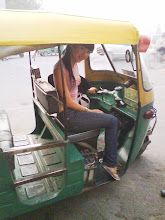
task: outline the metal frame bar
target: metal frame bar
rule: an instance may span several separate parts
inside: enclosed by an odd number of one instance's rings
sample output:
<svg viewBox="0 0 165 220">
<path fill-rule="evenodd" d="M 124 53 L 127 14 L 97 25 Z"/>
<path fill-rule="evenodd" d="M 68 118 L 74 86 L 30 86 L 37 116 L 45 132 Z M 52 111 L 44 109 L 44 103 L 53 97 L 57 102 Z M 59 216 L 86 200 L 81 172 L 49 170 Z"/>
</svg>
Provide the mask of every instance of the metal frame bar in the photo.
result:
<svg viewBox="0 0 165 220">
<path fill-rule="evenodd" d="M 14 181 L 13 185 L 12 183 L 12 187 L 14 187 L 14 188 L 24 184 L 29 183 L 35 181 L 42 180 L 40 179 L 47 178 L 53 176 L 58 176 L 60 174 L 64 174 L 62 173 L 66 172 L 66 168 L 61 168 L 63 169 L 55 170 L 57 171 L 46 172 L 39 174 L 33 175 L 25 179 L 21 179 L 17 181 Z"/>
<path fill-rule="evenodd" d="M 63 99 L 64 113 L 64 123 L 65 131 L 64 129 L 65 136 L 65 140 L 67 140 L 67 128 L 66 130 L 67 126 L 66 113 L 67 108 L 66 103 L 66 98 L 65 89 L 64 74 L 62 63 L 61 51 L 60 46 L 59 44 L 58 46 L 59 58 L 60 62 L 61 76 L 62 80 L 63 94 Z"/>
<path fill-rule="evenodd" d="M 64 125 L 63 125 L 57 117 L 58 116 L 54 116 L 53 114 L 46 113 L 48 116 L 52 118 L 52 119 L 57 121 L 57 124 L 58 122 L 60 126 L 64 129 L 65 129 Z"/>
<path fill-rule="evenodd" d="M 105 54 L 106 54 L 107 57 L 109 62 L 110 62 L 111 65 L 115 73 L 116 71 L 116 70 L 109 56 L 109 55 L 106 50 L 104 44 L 101 44 Z"/>
<path fill-rule="evenodd" d="M 28 148 L 26 144 L 26 146 L 14 147 L 3 151 L 2 153 L 5 154 L 11 155 L 20 153 L 24 153 L 34 151 L 50 148 L 59 147 L 65 146 L 68 142 L 69 141 L 58 141 L 54 142 L 51 142 L 42 144 L 38 144 L 28 145 Z"/>
</svg>

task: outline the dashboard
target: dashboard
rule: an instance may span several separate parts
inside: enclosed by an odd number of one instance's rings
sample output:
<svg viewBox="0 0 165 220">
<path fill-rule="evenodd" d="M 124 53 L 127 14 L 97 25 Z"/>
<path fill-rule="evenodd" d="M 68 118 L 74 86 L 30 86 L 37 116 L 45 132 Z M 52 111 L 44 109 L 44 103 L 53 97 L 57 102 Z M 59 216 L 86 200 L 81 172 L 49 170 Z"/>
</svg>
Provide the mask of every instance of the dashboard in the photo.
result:
<svg viewBox="0 0 165 220">
<path fill-rule="evenodd" d="M 91 108 L 99 108 L 103 110 L 104 112 L 111 113 L 114 111 L 122 114 L 134 120 L 135 121 L 137 117 L 138 103 L 138 93 L 136 89 L 131 88 L 127 88 L 119 86 L 120 87 L 117 87 L 112 91 L 106 89 L 102 89 L 97 92 L 97 94 L 93 95 L 90 94 Z"/>
</svg>

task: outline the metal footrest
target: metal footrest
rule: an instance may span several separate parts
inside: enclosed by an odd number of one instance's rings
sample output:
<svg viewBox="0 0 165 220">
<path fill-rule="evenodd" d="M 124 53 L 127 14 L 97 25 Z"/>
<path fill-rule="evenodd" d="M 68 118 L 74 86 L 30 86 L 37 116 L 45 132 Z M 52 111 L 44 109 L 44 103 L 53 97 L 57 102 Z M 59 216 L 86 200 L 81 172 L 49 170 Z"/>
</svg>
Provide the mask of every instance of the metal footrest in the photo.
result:
<svg viewBox="0 0 165 220">
<path fill-rule="evenodd" d="M 64 168 L 62 169 L 60 169 L 56 171 L 46 172 L 39 174 L 34 175 L 29 177 L 29 178 L 24 179 L 20 179 L 20 180 L 14 182 L 12 186 L 15 187 L 28 183 L 35 181 L 40 180 L 44 178 L 47 178 L 53 176 L 57 176 L 64 173 L 65 171 L 66 173 L 66 169 Z"/>
</svg>

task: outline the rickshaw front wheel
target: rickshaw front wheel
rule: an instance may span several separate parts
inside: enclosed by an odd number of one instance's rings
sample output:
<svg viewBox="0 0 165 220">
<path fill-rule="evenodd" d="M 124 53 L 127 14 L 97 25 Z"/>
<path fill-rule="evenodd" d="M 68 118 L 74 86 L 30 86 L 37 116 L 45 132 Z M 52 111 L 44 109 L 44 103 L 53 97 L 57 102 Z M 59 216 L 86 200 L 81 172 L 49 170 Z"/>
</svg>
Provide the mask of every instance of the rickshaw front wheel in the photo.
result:
<svg viewBox="0 0 165 220">
<path fill-rule="evenodd" d="M 136 159 L 140 157 L 139 156 L 143 154 L 143 153 L 146 149 L 147 147 L 151 142 L 149 138 L 149 136 L 146 136 L 144 141 L 137 156 L 136 155 Z"/>
<path fill-rule="evenodd" d="M 48 56 L 49 53 L 46 51 L 44 53 L 43 51 L 43 56 Z"/>
</svg>

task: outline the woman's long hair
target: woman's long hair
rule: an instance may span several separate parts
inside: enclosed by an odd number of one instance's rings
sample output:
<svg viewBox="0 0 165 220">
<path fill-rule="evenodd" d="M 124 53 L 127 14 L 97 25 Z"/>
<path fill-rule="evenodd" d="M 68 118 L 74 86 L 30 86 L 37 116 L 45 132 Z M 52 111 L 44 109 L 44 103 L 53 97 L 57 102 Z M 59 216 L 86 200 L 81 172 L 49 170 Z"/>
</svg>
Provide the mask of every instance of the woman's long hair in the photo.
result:
<svg viewBox="0 0 165 220">
<path fill-rule="evenodd" d="M 75 78 L 72 70 L 71 61 L 70 54 L 71 56 L 71 48 L 71 44 L 67 45 L 65 52 L 65 53 L 62 59 L 66 69 L 69 71 L 69 75 L 71 84 L 71 86 L 73 81 L 73 83 L 75 82 Z M 94 44 L 74 44 L 76 45 L 72 45 L 73 46 L 82 46 L 90 50 L 90 52 L 93 52 L 94 48 Z"/>
<path fill-rule="evenodd" d="M 69 71 L 70 82 L 75 81 L 75 77 L 74 77 L 72 69 L 70 56 L 71 54 L 71 45 L 68 45 L 65 50 L 65 51 L 64 55 L 62 59 L 66 69 Z"/>
</svg>

